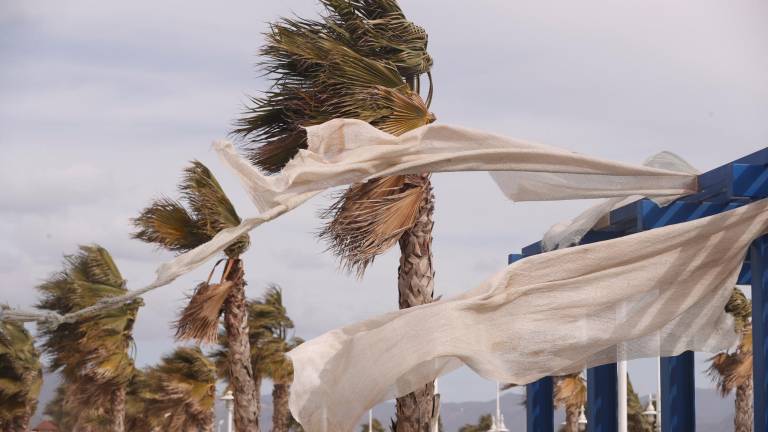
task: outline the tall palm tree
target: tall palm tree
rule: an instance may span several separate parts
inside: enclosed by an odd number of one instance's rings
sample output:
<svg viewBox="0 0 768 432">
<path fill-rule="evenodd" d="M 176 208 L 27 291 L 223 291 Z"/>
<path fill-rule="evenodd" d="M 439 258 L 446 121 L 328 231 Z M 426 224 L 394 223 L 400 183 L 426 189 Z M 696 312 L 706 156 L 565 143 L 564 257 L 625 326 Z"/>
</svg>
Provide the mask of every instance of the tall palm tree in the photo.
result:
<svg viewBox="0 0 768 432">
<path fill-rule="evenodd" d="M 579 426 L 578 421 L 582 407 L 586 405 L 587 397 L 587 388 L 585 380 L 580 373 L 575 373 L 557 377 L 556 376 L 553 397 L 555 407 L 564 407 L 566 416 L 565 423 L 564 432 L 579 432 Z"/>
<path fill-rule="evenodd" d="M 318 124 L 334 118 L 353 118 L 363 120 L 388 133 L 398 135 L 434 121 L 435 117 L 429 110 L 432 60 L 427 52 L 427 34 L 423 29 L 408 21 L 395 0 L 320 0 L 327 12 L 320 20 L 284 19 L 272 25 L 266 44 L 261 53 L 265 58 L 264 67 L 273 84 L 263 97 L 253 98 L 251 107 L 239 121 L 235 132 L 247 140 L 246 151 L 254 164 L 268 172 L 278 172 L 302 148 L 306 148 L 306 133 L 302 126 Z M 349 187 L 323 215 L 329 221 L 319 236 L 329 241 L 345 268 L 361 276 L 374 258 L 399 242 L 401 255 L 398 277 L 399 307 L 406 308 L 432 302 L 434 273 L 431 250 L 434 200 L 429 174 L 380 178 Z M 416 391 L 397 400 L 396 432 L 427 431 L 435 411 L 434 387 L 431 383 Z M 419 96 L 420 78 L 424 73 L 430 75 L 430 90 L 426 102 Z"/>
<path fill-rule="evenodd" d="M 51 358 L 50 370 L 61 372 L 66 391 L 64 403 L 65 408 L 81 413 L 74 426 L 78 430 L 100 427 L 119 432 L 124 430 L 126 388 L 135 370 L 134 363 L 129 351 L 133 344 L 132 331 L 138 310 L 143 303 L 140 299 L 71 323 L 65 323 L 57 327 L 43 327 L 41 333 L 44 338 L 43 349 Z M 38 287 L 43 297 L 38 307 L 64 314 L 93 305 L 104 298 L 122 295 L 127 291 L 124 280 L 109 253 L 102 246 L 81 246 L 78 253 L 65 257 L 65 268 Z"/>
<path fill-rule="evenodd" d="M 37 407 L 37 400 L 42 384 L 42 370 L 39 353 L 34 345 L 34 340 L 22 324 L 0 321 L 0 431 L 7 432 L 22 432 L 28 430 L 30 419 Z"/>
<path fill-rule="evenodd" d="M 718 389 L 723 397 L 735 390 L 736 391 L 734 424 L 735 432 L 751 432 L 753 424 L 753 386 L 752 377 L 753 373 L 752 338 L 751 318 L 752 312 L 751 302 L 738 288 L 734 288 L 731 296 L 725 308 L 734 318 L 736 332 L 741 335 L 739 344 L 734 351 L 719 353 L 710 359 L 709 375 L 716 382 Z"/>
<path fill-rule="evenodd" d="M 248 322 L 251 353 L 251 362 L 256 390 L 260 393 L 261 383 L 264 378 L 270 378 L 273 382 L 273 432 L 288 432 L 291 426 L 291 416 L 288 406 L 288 402 L 293 374 L 292 364 L 285 355 L 289 350 L 301 343 L 301 339 L 289 337 L 288 332 L 295 326 L 288 316 L 282 300 L 282 290 L 276 285 L 271 285 L 261 299 L 248 301 Z M 226 334 L 221 333 L 221 348 L 213 353 L 220 375 L 225 381 L 230 382 L 230 372 L 228 368 L 229 352 L 227 348 Z"/>
<path fill-rule="evenodd" d="M 235 425 L 238 430 L 259 432 L 259 399 L 249 356 L 248 321 L 245 297 L 245 284 L 243 266 L 240 257 L 249 247 L 249 237 L 245 234 L 225 250 L 226 262 L 220 282 L 211 284 L 210 280 L 198 285 L 194 294 L 176 324 L 178 339 L 192 339 L 204 342 L 216 342 L 218 335 L 220 318 L 223 311 L 229 353 L 228 366 L 235 399 Z M 239 225 L 241 220 L 217 180 L 206 166 L 195 160 L 185 171 L 179 187 L 181 201 L 165 198 L 153 201 L 133 222 L 138 229 L 132 236 L 143 241 L 177 253 L 189 251 L 213 238 L 221 230 Z"/>
<path fill-rule="evenodd" d="M 144 399 L 143 407 L 146 418 L 153 420 L 160 430 L 170 432 L 184 432 L 191 431 L 212 432 L 214 427 L 214 410 L 216 386 L 216 371 L 214 363 L 197 347 L 179 347 L 171 354 L 163 358 L 160 364 L 147 370 L 142 385 L 144 390 L 139 390 L 139 397 Z"/>
</svg>

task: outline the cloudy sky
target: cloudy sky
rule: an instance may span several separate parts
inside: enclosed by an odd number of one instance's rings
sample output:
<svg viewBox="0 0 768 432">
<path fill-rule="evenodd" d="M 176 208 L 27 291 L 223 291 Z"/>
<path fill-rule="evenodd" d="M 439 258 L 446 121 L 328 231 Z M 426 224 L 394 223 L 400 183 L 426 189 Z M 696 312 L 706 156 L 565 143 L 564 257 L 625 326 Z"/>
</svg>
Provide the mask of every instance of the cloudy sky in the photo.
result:
<svg viewBox="0 0 768 432">
<path fill-rule="evenodd" d="M 131 218 L 152 198 L 173 193 L 181 170 L 190 159 L 199 159 L 214 169 L 242 216 L 256 213 L 232 175 L 220 165 L 209 148 L 212 140 L 226 136 L 248 96 L 266 88 L 254 65 L 267 23 L 281 16 L 315 17 L 320 9 L 314 0 L 201 2 L 7 1 L 0 3 L 0 301 L 27 307 L 36 301 L 35 285 L 61 266 L 62 254 L 75 252 L 77 244 L 98 243 L 110 249 L 132 289 L 152 281 L 155 266 L 171 256 L 129 238 Z M 632 163 L 664 149 L 678 153 L 703 171 L 768 145 L 768 3 L 758 0 L 543 1 L 477 0 L 471 3 L 439 0 L 400 0 L 409 17 L 429 31 L 436 89 L 433 109 L 440 122 L 456 124 L 565 147 L 574 151 Z M 314 236 L 320 225 L 315 214 L 329 202 L 327 195 L 252 233 L 252 249 L 245 256 L 249 296 L 259 296 L 269 282 L 281 284 L 298 335 L 306 338 L 396 307 L 396 253 L 379 258 L 362 281 L 342 273 Z M 550 225 L 590 205 L 586 202 L 514 204 L 505 200 L 485 173 L 435 174 L 437 200 L 435 235 L 436 293 L 450 295 L 467 289 L 506 263 L 506 255 L 538 239 Z M 203 268 L 148 296 L 135 328 L 139 365 L 151 364 L 173 347 L 169 325 L 190 289 L 209 271 Z M 462 370 L 440 381 L 443 397 L 450 402 L 491 398 L 493 385 Z M 652 361 L 639 361 L 630 366 L 642 393 L 653 391 Z M 700 376 L 699 386 L 710 385 Z"/>
</svg>

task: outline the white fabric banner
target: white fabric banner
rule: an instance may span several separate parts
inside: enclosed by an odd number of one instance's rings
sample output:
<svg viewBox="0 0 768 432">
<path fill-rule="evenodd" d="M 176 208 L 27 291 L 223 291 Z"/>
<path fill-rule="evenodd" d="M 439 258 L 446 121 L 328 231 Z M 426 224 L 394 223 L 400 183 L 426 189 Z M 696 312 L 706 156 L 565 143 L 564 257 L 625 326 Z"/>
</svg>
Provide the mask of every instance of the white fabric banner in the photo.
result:
<svg viewBox="0 0 768 432">
<path fill-rule="evenodd" d="M 389 175 L 432 172 L 467 171 L 495 171 L 494 178 L 507 196 L 515 201 L 621 197 L 636 195 L 654 198 L 675 197 L 691 193 L 696 190 L 696 176 L 672 171 L 614 162 L 582 155 L 557 148 L 449 125 L 428 125 L 396 137 L 383 132 L 361 120 L 338 119 L 307 128 L 308 148 L 300 151 L 278 175 L 266 176 L 239 154 L 231 143 L 221 140 L 213 145 L 221 158 L 239 177 L 260 214 L 244 220 L 239 226 L 222 231 L 210 241 L 159 266 L 156 279 L 152 284 L 84 310 L 65 316 L 41 312 L 0 309 L 0 316 L 9 319 L 46 321 L 55 324 L 123 303 L 169 283 L 218 254 L 241 235 L 297 207 L 315 195 L 329 188 Z"/>
<path fill-rule="evenodd" d="M 732 346 L 738 339 L 730 316 L 723 311 L 751 242 L 765 232 L 768 225 L 768 199 L 718 215 L 594 244 L 567 248 L 527 258 L 512 264 L 476 288 L 456 298 L 394 312 L 329 332 L 290 351 L 295 373 L 290 402 L 291 411 L 308 432 L 352 432 L 359 418 L 371 407 L 390 398 L 405 394 L 464 364 L 488 380 L 526 385 L 544 376 L 564 374 L 616 361 L 616 344 L 625 343 L 627 359 L 676 355 L 685 351 L 716 352 Z"/>
</svg>

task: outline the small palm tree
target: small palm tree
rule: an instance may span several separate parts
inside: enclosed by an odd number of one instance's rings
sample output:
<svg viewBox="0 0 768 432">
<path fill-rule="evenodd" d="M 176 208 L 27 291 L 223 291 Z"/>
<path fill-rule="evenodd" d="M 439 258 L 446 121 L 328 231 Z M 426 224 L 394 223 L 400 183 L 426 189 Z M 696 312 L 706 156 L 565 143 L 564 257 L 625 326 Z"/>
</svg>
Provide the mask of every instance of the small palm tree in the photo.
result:
<svg viewBox="0 0 768 432">
<path fill-rule="evenodd" d="M 734 318 L 736 332 L 741 336 L 739 344 L 734 351 L 719 353 L 710 359 L 709 375 L 715 381 L 720 392 L 723 397 L 735 390 L 736 391 L 734 424 L 736 432 L 751 432 L 753 423 L 753 362 L 751 318 L 752 312 L 751 302 L 738 288 L 734 288 L 731 296 L 725 308 Z"/>
<path fill-rule="evenodd" d="M 214 425 L 214 411 L 216 384 L 216 371 L 214 363 L 204 355 L 199 347 L 182 347 L 176 349 L 173 353 L 163 358 L 159 365 L 148 369 L 141 385 L 145 390 L 138 389 L 138 396 L 143 399 L 143 406 L 146 417 L 159 424 L 159 430 L 170 432 L 180 432 L 193 431 L 212 432 Z"/>
<path fill-rule="evenodd" d="M 289 338 L 288 332 L 295 327 L 288 315 L 282 299 L 282 290 L 276 285 L 271 285 L 261 301 L 253 304 L 252 311 L 254 318 L 254 327 L 266 334 L 261 339 L 261 345 L 265 354 L 262 363 L 262 372 L 273 381 L 273 432 L 288 432 L 291 418 L 289 407 L 290 389 L 293 378 L 293 369 L 291 361 L 287 358 L 286 353 L 303 342 L 300 338 Z"/>
<path fill-rule="evenodd" d="M 44 339 L 43 349 L 51 358 L 50 370 L 61 372 L 65 390 L 64 407 L 81 413 L 74 426 L 76 430 L 103 427 L 120 432 L 124 430 L 126 388 L 135 370 L 134 363 L 129 351 L 133 344 L 132 331 L 139 307 L 143 304 L 141 300 L 135 300 L 120 307 L 53 328 L 44 327 L 41 332 Z M 125 282 L 109 253 L 101 246 L 81 246 L 77 254 L 65 257 L 65 269 L 38 287 L 44 297 L 38 307 L 64 314 L 93 305 L 104 298 L 126 294 Z"/>
<path fill-rule="evenodd" d="M 491 414 L 485 414 L 480 417 L 476 425 L 469 424 L 462 426 L 459 430 L 459 432 L 486 432 L 491 428 L 493 424 L 493 420 Z"/>
<path fill-rule="evenodd" d="M 266 59 L 263 66 L 274 82 L 264 97 L 252 99 L 252 104 L 234 131 L 247 140 L 246 150 L 253 163 L 267 172 L 278 172 L 302 148 L 306 148 L 306 133 L 301 126 L 316 125 L 335 118 L 351 118 L 363 120 L 388 133 L 399 135 L 436 120 L 429 110 L 431 87 L 426 102 L 419 96 L 420 76 L 431 72 L 432 60 L 427 53 L 427 34 L 423 29 L 408 21 L 395 0 L 321 0 L 327 13 L 321 20 L 285 19 L 273 25 L 266 44 L 261 53 Z M 434 200 L 429 174 L 380 178 L 350 186 L 322 216 L 329 221 L 319 236 L 330 242 L 331 248 L 342 261 L 343 266 L 361 276 L 374 258 L 399 242 L 401 253 L 398 275 L 399 307 L 405 308 L 432 302 L 434 272 L 431 252 Z M 435 408 L 434 387 L 429 384 L 416 392 L 398 399 L 396 432 L 429 430 Z"/>
<path fill-rule="evenodd" d="M 587 399 L 587 388 L 585 380 L 580 373 L 575 373 L 557 377 L 556 376 L 553 397 L 555 407 L 564 407 L 566 416 L 565 423 L 564 432 L 579 432 L 579 424 L 578 422 L 582 406 L 585 406 Z"/>
<path fill-rule="evenodd" d="M 288 408 L 288 403 L 293 373 L 292 365 L 285 355 L 289 350 L 301 343 L 301 339 L 288 337 L 288 333 L 294 326 L 283 304 L 281 289 L 276 285 L 271 285 L 261 299 L 248 302 L 248 320 L 251 364 L 255 386 L 259 394 L 263 378 L 270 378 L 273 382 L 273 432 L 286 432 L 290 430 L 292 417 Z M 219 336 L 221 348 L 213 353 L 220 377 L 230 383 L 229 355 L 227 335 L 223 333 Z"/>
<path fill-rule="evenodd" d="M 42 384 L 42 371 L 39 353 L 34 345 L 34 340 L 22 324 L 0 321 L 0 431 L 15 432 L 22 432 L 28 430 L 30 419 L 37 407 L 37 400 Z"/>
<path fill-rule="evenodd" d="M 217 340 L 221 314 L 223 313 L 229 351 L 231 355 L 227 357 L 229 374 L 235 397 L 235 425 L 238 430 L 259 431 L 259 399 L 248 354 L 250 350 L 247 329 L 248 324 L 243 266 L 240 257 L 249 247 L 249 237 L 245 235 L 225 249 L 226 263 L 220 282 L 213 284 L 209 281 L 199 284 L 176 325 L 178 339 L 192 339 L 203 342 L 213 342 Z M 200 162 L 194 161 L 184 172 L 184 176 L 180 185 L 181 201 L 165 198 L 154 201 L 133 221 L 138 230 L 133 237 L 177 253 L 186 252 L 210 240 L 221 230 L 239 225 L 241 220 L 219 183 L 207 167 Z"/>
</svg>

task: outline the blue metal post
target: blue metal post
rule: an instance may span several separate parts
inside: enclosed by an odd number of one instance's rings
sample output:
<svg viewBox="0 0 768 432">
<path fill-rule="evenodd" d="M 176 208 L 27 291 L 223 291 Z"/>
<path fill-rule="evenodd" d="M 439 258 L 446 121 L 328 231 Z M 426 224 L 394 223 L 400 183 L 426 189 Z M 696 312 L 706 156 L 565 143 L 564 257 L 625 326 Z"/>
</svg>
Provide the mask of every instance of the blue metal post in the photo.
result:
<svg viewBox="0 0 768 432">
<path fill-rule="evenodd" d="M 526 386 L 526 418 L 527 432 L 554 432 L 553 383 L 552 377 L 546 377 Z M 508 258 L 509 265 L 525 257 L 521 254 L 510 254 Z"/>
<path fill-rule="evenodd" d="M 696 430 L 695 405 L 694 352 L 688 351 L 676 357 L 661 357 L 661 375 L 662 431 L 667 432 L 692 432 Z"/>
<path fill-rule="evenodd" d="M 588 430 L 591 432 L 616 432 L 618 428 L 618 420 L 617 365 L 614 363 L 587 369 L 588 400 L 587 405 Z"/>
<path fill-rule="evenodd" d="M 546 377 L 526 386 L 526 416 L 527 432 L 554 432 L 553 384 L 553 377 Z"/>
<path fill-rule="evenodd" d="M 762 237 L 753 243 L 750 252 L 752 275 L 752 298 L 753 358 L 754 402 L 754 432 L 768 432 L 768 413 L 766 409 L 768 394 L 768 377 L 766 373 L 766 362 L 768 358 L 768 237 Z"/>
</svg>

